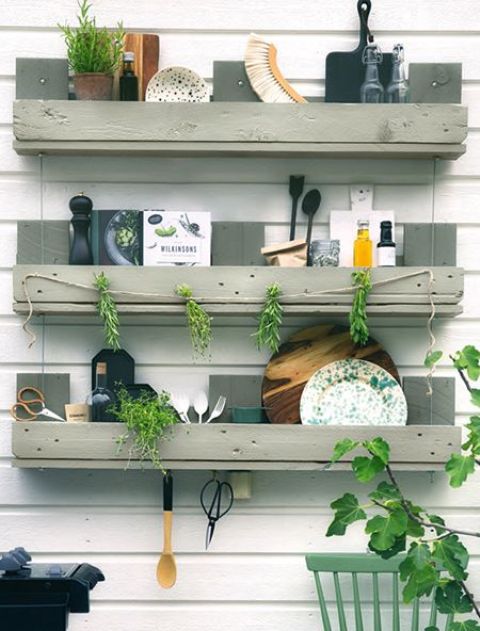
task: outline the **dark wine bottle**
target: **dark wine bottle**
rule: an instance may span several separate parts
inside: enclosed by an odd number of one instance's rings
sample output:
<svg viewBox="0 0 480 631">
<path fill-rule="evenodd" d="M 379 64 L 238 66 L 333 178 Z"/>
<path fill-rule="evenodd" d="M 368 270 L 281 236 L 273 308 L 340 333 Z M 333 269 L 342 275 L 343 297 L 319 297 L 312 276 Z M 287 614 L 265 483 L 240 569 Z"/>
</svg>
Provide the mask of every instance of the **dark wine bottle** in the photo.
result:
<svg viewBox="0 0 480 631">
<path fill-rule="evenodd" d="M 123 56 L 123 73 L 120 79 L 120 101 L 139 101 L 138 84 L 138 78 L 135 74 L 134 69 L 134 52 L 125 52 Z"/>
<path fill-rule="evenodd" d="M 396 266 L 396 246 L 392 236 L 392 221 L 381 221 L 381 236 L 380 241 L 377 245 L 377 263 L 378 267 L 392 267 Z"/>
<path fill-rule="evenodd" d="M 107 364 L 104 362 L 99 362 L 96 367 L 96 386 L 90 396 L 91 414 L 92 421 L 97 422 L 111 422 L 116 420 L 109 409 L 115 404 L 115 397 L 113 393 L 107 389 Z"/>
</svg>

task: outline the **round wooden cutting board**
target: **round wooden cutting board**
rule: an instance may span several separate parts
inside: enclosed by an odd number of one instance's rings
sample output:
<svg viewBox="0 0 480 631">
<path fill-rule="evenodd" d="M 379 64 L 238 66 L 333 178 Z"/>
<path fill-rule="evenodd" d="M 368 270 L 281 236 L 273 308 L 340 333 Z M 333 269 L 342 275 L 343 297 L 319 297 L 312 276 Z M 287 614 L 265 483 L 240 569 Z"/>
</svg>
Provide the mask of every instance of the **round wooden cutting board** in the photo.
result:
<svg viewBox="0 0 480 631">
<path fill-rule="evenodd" d="M 358 347 L 352 342 L 348 328 L 332 324 L 323 324 L 318 326 L 301 330 L 288 339 L 272 357 L 266 368 L 262 385 L 262 400 L 269 420 L 273 423 L 293 424 L 300 422 L 300 400 L 305 384 L 316 371 L 332 362 L 348 358 L 355 358 L 369 361 L 385 369 L 400 383 L 400 378 L 395 365 L 388 353 L 384 351 L 380 344 L 371 338 L 365 347 Z"/>
</svg>

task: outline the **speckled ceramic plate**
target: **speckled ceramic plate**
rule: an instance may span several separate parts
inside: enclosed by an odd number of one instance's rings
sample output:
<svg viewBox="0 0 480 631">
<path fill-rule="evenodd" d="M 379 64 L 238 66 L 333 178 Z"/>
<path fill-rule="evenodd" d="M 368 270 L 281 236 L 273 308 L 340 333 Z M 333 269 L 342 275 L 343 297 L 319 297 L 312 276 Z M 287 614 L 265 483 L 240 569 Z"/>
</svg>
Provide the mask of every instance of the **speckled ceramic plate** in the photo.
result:
<svg viewBox="0 0 480 631">
<path fill-rule="evenodd" d="M 210 99 L 208 85 L 200 76 L 188 68 L 175 66 L 166 68 L 159 71 L 150 79 L 146 91 L 145 100 L 152 102 L 208 102 Z"/>
<path fill-rule="evenodd" d="M 407 403 L 402 389 L 396 380 L 385 370 L 370 362 L 354 359 L 346 359 L 331 363 L 316 372 L 306 384 L 300 402 L 301 423 L 309 425 L 405 425 L 407 420 Z"/>
</svg>

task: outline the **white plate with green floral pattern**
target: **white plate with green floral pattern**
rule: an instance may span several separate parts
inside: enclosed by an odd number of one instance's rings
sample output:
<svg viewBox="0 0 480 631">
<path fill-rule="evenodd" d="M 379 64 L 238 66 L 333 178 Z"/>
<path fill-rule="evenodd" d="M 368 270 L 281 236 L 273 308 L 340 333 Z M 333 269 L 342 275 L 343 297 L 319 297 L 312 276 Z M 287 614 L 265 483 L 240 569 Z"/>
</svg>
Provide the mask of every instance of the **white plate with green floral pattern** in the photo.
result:
<svg viewBox="0 0 480 631">
<path fill-rule="evenodd" d="M 384 369 L 370 362 L 356 359 L 346 359 L 331 363 L 316 372 L 306 384 L 300 402 L 300 412 L 302 423 L 309 425 L 405 425 L 407 420 L 407 403 L 402 389 L 396 380 Z"/>
</svg>

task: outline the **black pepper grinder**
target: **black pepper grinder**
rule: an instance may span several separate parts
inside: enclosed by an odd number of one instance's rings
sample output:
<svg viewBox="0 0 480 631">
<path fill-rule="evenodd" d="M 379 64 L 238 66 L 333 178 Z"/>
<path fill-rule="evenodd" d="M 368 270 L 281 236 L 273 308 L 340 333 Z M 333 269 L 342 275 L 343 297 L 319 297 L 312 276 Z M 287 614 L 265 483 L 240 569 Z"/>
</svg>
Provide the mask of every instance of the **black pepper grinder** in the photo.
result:
<svg viewBox="0 0 480 631">
<path fill-rule="evenodd" d="M 92 200 L 81 193 L 71 198 L 69 203 L 69 207 L 73 215 L 71 222 L 73 229 L 73 235 L 71 242 L 69 260 L 69 264 L 74 265 L 93 265 L 93 259 L 89 237 L 91 220 L 90 216 L 93 206 Z"/>
</svg>

